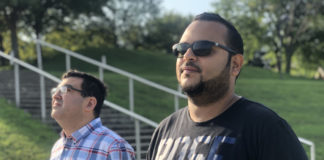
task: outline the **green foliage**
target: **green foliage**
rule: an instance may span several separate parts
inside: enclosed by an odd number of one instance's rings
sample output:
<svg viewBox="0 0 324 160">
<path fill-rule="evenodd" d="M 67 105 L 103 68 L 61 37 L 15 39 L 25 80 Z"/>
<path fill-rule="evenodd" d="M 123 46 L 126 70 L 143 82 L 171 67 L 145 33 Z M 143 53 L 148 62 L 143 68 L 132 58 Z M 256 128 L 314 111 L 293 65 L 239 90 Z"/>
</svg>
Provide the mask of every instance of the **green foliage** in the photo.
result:
<svg viewBox="0 0 324 160">
<path fill-rule="evenodd" d="M 305 68 L 317 69 L 319 63 L 322 66 L 324 66 L 324 50 L 323 52 L 324 44 L 324 30 L 314 30 L 308 35 L 311 37 L 309 41 L 304 45 L 303 45 L 301 51 L 300 49 L 300 54 L 304 57 L 301 57 L 305 60 L 301 62 L 303 64 Z"/>
<path fill-rule="evenodd" d="M 103 13 L 101 7 L 108 1 L 106 0 L 89 1 L 87 0 L 30 0 L 26 1 L 22 0 L 4 0 L 0 2 L 0 22 L 5 22 L 6 27 L 10 30 L 11 36 L 11 48 L 14 52 L 15 57 L 19 58 L 19 45 L 17 36 L 19 33 L 19 31 L 24 31 L 21 33 L 28 34 L 35 37 L 35 34 L 38 38 L 41 33 L 46 33 L 63 24 L 72 24 L 74 18 L 83 15 L 93 16 L 94 15 L 102 15 Z M 0 29 L 4 27 L 1 23 Z"/>
<path fill-rule="evenodd" d="M 191 21 L 194 18 L 190 16 L 186 17 L 181 16 L 181 15 L 170 12 L 162 16 L 162 17 L 150 20 L 146 25 L 147 34 L 146 35 L 144 41 L 144 47 L 148 49 L 161 49 L 170 53 L 171 51 L 171 46 L 178 41 L 179 41 L 181 36 L 183 32 L 187 26 Z"/>
<path fill-rule="evenodd" d="M 22 160 L 26 159 L 41 160 L 48 159 L 49 157 L 51 148 L 55 141 L 59 136 L 51 130 L 51 129 L 40 122 L 32 119 L 30 115 L 26 113 L 12 105 L 7 103 L 4 99 L 0 99 L 0 105 L 1 103 L 0 112 L 0 159 L 3 160 L 13 159 L 14 160 Z"/>
<path fill-rule="evenodd" d="M 68 48 L 71 50 L 77 50 L 81 48 L 90 47 L 88 46 L 94 47 L 103 46 L 105 45 L 110 46 L 105 41 L 101 35 L 98 34 L 100 33 L 93 34 L 93 32 L 83 29 L 73 29 L 66 27 L 65 27 L 60 30 L 47 34 L 46 39 L 47 42 L 52 43 L 59 46 L 63 48 Z M 48 52 L 50 50 L 45 50 L 47 49 L 46 47 L 44 52 Z"/>
<path fill-rule="evenodd" d="M 91 19 L 89 18 L 85 20 L 90 23 L 86 27 L 87 30 L 91 30 L 95 33 L 99 33 L 99 35 L 103 37 L 103 39 L 111 45 L 116 47 L 131 48 L 139 48 L 142 44 L 143 40 L 143 36 L 145 32 L 145 23 L 150 19 L 154 18 L 159 12 L 159 8 L 160 0 L 109 0 L 106 4 L 102 6 L 105 15 Z"/>
<path fill-rule="evenodd" d="M 285 68 L 286 73 L 290 73 L 291 68 L 292 69 L 302 62 L 307 64 L 314 63 L 312 69 L 317 68 L 318 65 L 323 64 L 323 57 L 318 55 L 323 55 L 321 50 L 315 50 L 313 46 L 316 45 L 319 49 L 323 42 L 320 39 L 318 34 L 314 34 L 314 30 L 318 32 L 323 30 L 323 14 L 321 11 L 324 5 L 320 0 L 301 1 L 279 0 L 260 1 L 254 0 L 242 0 L 238 1 L 232 0 L 222 0 L 214 3 L 215 11 L 219 13 L 234 24 L 241 33 L 245 42 L 246 57 L 251 58 L 255 51 L 264 51 L 270 54 L 275 54 L 276 65 L 280 72 L 283 64 Z M 296 57 L 297 53 L 306 55 L 302 59 L 292 58 Z M 315 57 L 322 60 L 320 61 L 311 61 L 308 57 Z M 307 51 L 300 52 L 300 48 L 303 48 Z M 296 67 L 306 67 L 300 65 Z M 312 35 L 318 35 L 315 37 Z"/>
</svg>

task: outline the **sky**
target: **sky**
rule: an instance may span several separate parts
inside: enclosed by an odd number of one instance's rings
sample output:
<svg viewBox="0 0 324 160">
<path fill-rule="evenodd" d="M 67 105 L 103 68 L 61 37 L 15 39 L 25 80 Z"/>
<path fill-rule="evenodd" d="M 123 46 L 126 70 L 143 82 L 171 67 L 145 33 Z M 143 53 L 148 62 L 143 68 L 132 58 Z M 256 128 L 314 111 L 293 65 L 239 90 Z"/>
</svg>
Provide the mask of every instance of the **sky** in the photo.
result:
<svg viewBox="0 0 324 160">
<path fill-rule="evenodd" d="M 211 3 L 217 1 L 215 0 L 162 0 L 162 5 L 163 11 L 171 11 L 182 14 L 182 15 L 186 15 L 190 14 L 195 15 L 199 14 L 203 12 L 214 11 L 213 6 L 212 8 Z"/>
</svg>

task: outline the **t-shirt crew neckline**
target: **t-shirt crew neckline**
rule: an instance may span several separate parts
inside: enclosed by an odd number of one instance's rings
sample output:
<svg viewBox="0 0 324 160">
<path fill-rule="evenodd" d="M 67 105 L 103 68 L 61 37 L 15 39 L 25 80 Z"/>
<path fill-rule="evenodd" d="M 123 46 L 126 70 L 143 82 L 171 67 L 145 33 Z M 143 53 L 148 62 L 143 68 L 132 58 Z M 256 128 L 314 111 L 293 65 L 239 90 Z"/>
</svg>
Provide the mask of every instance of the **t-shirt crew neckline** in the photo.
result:
<svg viewBox="0 0 324 160">
<path fill-rule="evenodd" d="M 186 117 L 188 121 L 191 124 L 189 125 L 196 126 L 207 126 L 212 121 L 216 121 L 218 119 L 222 119 L 222 117 L 223 117 L 235 110 L 236 110 L 245 99 L 246 98 L 242 97 L 239 99 L 229 107 L 229 108 L 219 115 L 209 120 L 202 122 L 194 122 L 191 118 L 189 113 L 188 106 L 186 108 L 186 112 L 185 110 Z"/>
</svg>

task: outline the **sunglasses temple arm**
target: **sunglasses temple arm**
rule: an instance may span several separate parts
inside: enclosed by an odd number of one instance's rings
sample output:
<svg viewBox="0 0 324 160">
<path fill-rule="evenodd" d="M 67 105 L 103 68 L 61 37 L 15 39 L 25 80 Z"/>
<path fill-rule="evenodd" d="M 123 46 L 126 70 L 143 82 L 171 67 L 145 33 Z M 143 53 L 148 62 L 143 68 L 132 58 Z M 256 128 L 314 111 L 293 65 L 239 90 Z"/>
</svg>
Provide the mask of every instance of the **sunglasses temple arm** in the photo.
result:
<svg viewBox="0 0 324 160">
<path fill-rule="evenodd" d="M 216 46 L 221 48 L 227 51 L 228 52 L 233 55 L 237 54 L 238 53 L 233 50 L 227 47 L 216 42 L 215 43 Z"/>
</svg>

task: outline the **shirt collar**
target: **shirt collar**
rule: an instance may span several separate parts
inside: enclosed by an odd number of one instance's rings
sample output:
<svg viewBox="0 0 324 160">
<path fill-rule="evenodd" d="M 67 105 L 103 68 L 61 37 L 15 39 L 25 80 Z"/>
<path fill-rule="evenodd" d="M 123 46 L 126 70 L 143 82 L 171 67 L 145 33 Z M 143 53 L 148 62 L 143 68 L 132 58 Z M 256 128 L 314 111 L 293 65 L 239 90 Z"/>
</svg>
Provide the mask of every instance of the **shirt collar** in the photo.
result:
<svg viewBox="0 0 324 160">
<path fill-rule="evenodd" d="M 100 117 L 99 117 L 95 119 L 90 122 L 78 130 L 72 133 L 71 137 L 68 138 L 73 138 L 71 139 L 75 142 L 77 142 L 81 139 L 87 136 L 93 131 L 97 128 L 102 126 L 102 123 Z M 67 138 L 62 130 L 61 135 L 62 137 Z"/>
</svg>

